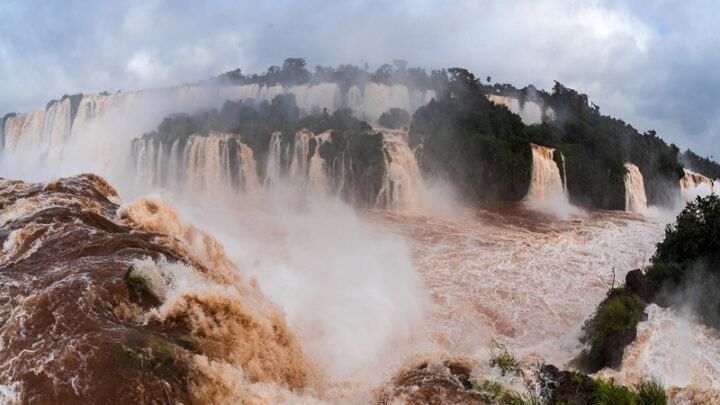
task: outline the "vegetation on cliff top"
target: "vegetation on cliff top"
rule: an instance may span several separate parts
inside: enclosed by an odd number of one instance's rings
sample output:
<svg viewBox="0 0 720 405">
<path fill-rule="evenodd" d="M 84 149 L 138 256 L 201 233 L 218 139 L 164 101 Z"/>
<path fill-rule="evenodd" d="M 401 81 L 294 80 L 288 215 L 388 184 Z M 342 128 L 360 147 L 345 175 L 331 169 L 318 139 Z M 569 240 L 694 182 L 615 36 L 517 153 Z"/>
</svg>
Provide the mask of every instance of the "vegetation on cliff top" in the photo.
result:
<svg viewBox="0 0 720 405">
<path fill-rule="evenodd" d="M 719 164 L 712 160 L 712 156 L 709 158 L 702 157 L 688 149 L 686 151 L 680 154 L 680 160 L 684 165 L 686 167 L 691 170 L 702 174 L 713 179 L 720 179 L 720 164 Z"/>
<path fill-rule="evenodd" d="M 306 84 L 337 83 L 344 92 L 352 86 L 371 82 L 391 85 L 400 84 L 416 89 L 431 89 L 437 92 L 437 98 L 417 111 L 411 120 L 398 108 L 391 109 L 381 116 L 380 124 L 390 128 L 398 128 L 410 124 L 411 147 L 422 145 L 421 166 L 426 173 L 448 179 L 470 200 L 521 200 L 529 187 L 532 159 L 528 143 L 535 143 L 555 148 L 565 156 L 565 172 L 571 203 L 592 208 L 625 209 L 625 161 L 635 163 L 643 174 L 648 204 L 670 206 L 677 201 L 683 165 L 679 161 L 679 149 L 673 144 L 668 145 L 652 130 L 642 133 L 623 121 L 601 114 L 599 107 L 589 101 L 588 96 L 556 82 L 551 93 L 530 86 L 520 89 L 508 84 L 490 84 L 491 78 L 482 81 L 466 69 L 456 68 L 434 70 L 429 73 L 420 68 L 408 68 L 405 61 L 399 60 L 383 65 L 373 72 L 367 67 L 344 65 L 336 67 L 316 66 L 312 72 L 303 58 L 287 58 L 281 66 L 272 66 L 261 74 L 244 74 L 238 69 L 224 73 L 208 82 L 222 85 L 251 84 L 270 85 L 281 84 L 289 86 Z M 225 103 L 237 118 L 230 127 L 210 129 L 229 132 L 234 128 L 250 139 L 245 141 L 261 159 L 266 155 L 269 138 L 268 126 L 290 135 L 298 125 L 287 125 L 286 117 L 297 123 L 300 119 L 298 108 L 286 98 L 271 101 L 268 109 L 288 113 L 292 116 L 265 116 L 260 124 L 245 125 L 249 117 L 241 112 L 249 105 L 247 101 Z M 504 106 L 497 105 L 487 100 L 487 95 L 502 95 L 517 98 L 520 104 L 535 102 L 554 111 L 549 117 L 542 111 L 543 124 L 527 126 Z M 688 151 L 682 155 L 682 160 L 700 172 L 713 177 L 720 166 Z M 313 111 L 311 121 L 318 121 L 321 111 Z M 265 136 L 249 136 L 256 130 Z M 283 146 L 291 141 L 284 135 Z"/>
<path fill-rule="evenodd" d="M 660 383 L 653 379 L 644 380 L 632 387 L 622 386 L 611 379 L 606 381 L 599 378 L 592 378 L 578 371 L 560 370 L 551 365 L 546 365 L 539 368 L 536 374 L 540 384 L 540 389 L 548 404 L 582 404 L 605 405 L 667 405 L 667 397 L 664 389 Z"/>
<path fill-rule="evenodd" d="M 341 65 L 337 67 L 327 66 L 315 66 L 311 73 L 304 58 L 287 58 L 281 66 L 272 65 L 264 72 L 260 74 L 245 74 L 239 69 L 220 74 L 209 82 L 224 85 L 258 84 L 263 85 L 275 85 L 279 84 L 291 86 L 295 85 L 329 83 L 337 83 L 342 90 L 346 91 L 353 85 L 362 85 L 371 82 L 389 85 L 404 85 L 416 89 L 432 89 L 440 92 L 447 84 L 447 77 L 445 69 L 433 70 L 429 73 L 424 69 L 416 67 L 408 67 L 407 62 L 399 59 L 393 60 L 391 64 L 383 64 L 374 71 L 370 71 L 367 63 L 363 68 L 352 65 Z"/>
<path fill-rule="evenodd" d="M 579 367 L 590 372 L 595 372 L 605 367 L 617 367 L 621 364 L 624 348 L 635 339 L 637 323 L 645 318 L 644 311 L 647 304 L 639 297 L 631 292 L 625 287 L 611 289 L 604 300 L 599 304 L 595 313 L 583 326 L 582 342 L 588 344 L 588 348 L 581 354 L 577 362 Z"/>
<path fill-rule="evenodd" d="M 530 88 L 519 90 L 507 85 L 486 85 L 465 69 L 449 69 L 449 80 L 446 90 L 438 95 L 436 100 L 418 110 L 413 117 L 410 138 L 412 143 L 423 147 L 423 168 L 430 173 L 451 179 L 470 199 L 520 200 L 525 194 L 529 181 L 532 161 L 529 151 L 529 142 L 556 148 L 565 155 L 568 187 L 572 203 L 582 206 L 613 209 L 625 209 L 624 163 L 630 161 L 638 165 L 645 179 L 649 203 L 670 205 L 679 193 L 678 181 L 682 174 L 682 166 L 677 160 L 678 150 L 674 145 L 667 145 L 652 131 L 642 134 L 622 121 L 600 114 L 599 107 L 588 102 L 588 97 L 556 82 L 552 94 Z M 557 118 L 547 119 L 541 124 L 527 126 L 505 107 L 489 102 L 486 97 L 491 94 L 500 94 L 518 97 L 521 103 L 533 101 L 553 109 Z"/>
</svg>

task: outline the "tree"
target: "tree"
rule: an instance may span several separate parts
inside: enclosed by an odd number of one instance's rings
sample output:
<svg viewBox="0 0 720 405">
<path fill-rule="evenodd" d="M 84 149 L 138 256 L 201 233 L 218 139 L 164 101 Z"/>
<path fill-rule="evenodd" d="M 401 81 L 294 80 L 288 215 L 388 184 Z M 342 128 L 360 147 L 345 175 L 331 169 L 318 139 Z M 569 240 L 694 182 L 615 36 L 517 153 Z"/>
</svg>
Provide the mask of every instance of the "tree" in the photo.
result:
<svg viewBox="0 0 720 405">
<path fill-rule="evenodd" d="M 393 59 L 392 61 L 397 71 L 402 71 L 406 70 L 407 65 L 407 61 L 399 59 Z"/>
<path fill-rule="evenodd" d="M 284 62 L 282 68 L 282 82 L 290 84 L 302 84 L 307 82 L 310 78 L 310 72 L 306 68 L 306 62 L 304 58 L 287 58 Z"/>
<path fill-rule="evenodd" d="M 379 119 L 379 124 L 387 128 L 396 129 L 410 125 L 411 118 L 410 114 L 403 109 L 397 108 L 392 108 L 382 114 Z"/>
<path fill-rule="evenodd" d="M 392 75 L 395 72 L 392 66 L 388 64 L 382 64 L 376 71 L 372 79 L 377 82 L 381 83 L 388 84 Z"/>
</svg>

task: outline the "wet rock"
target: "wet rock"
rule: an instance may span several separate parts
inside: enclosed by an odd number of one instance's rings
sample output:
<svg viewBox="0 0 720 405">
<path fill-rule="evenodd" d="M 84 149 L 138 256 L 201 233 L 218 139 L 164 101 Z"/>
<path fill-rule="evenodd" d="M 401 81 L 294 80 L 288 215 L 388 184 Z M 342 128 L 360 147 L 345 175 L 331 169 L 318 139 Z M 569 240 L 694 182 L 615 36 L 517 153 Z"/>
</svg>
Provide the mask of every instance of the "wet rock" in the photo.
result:
<svg viewBox="0 0 720 405">
<path fill-rule="evenodd" d="M 485 404 L 486 402 L 481 394 L 473 389 L 473 385 L 470 366 L 462 362 L 454 361 L 444 361 L 442 362 L 424 362 L 414 367 L 402 371 L 392 379 L 391 386 L 379 395 L 378 404 L 392 404 L 399 400 L 401 403 L 434 405 L 447 404 Z"/>
<path fill-rule="evenodd" d="M 653 290 L 652 286 L 647 278 L 643 272 L 639 269 L 635 269 L 627 273 L 626 278 L 626 286 L 628 291 L 638 296 L 646 302 L 650 302 L 653 294 Z"/>
<path fill-rule="evenodd" d="M 576 371 L 562 371 L 553 365 L 543 365 L 537 372 L 537 376 L 540 386 L 541 396 L 546 399 L 548 404 L 558 404 L 579 405 L 592 404 L 591 400 L 595 385 L 592 379 L 586 375 Z"/>
</svg>

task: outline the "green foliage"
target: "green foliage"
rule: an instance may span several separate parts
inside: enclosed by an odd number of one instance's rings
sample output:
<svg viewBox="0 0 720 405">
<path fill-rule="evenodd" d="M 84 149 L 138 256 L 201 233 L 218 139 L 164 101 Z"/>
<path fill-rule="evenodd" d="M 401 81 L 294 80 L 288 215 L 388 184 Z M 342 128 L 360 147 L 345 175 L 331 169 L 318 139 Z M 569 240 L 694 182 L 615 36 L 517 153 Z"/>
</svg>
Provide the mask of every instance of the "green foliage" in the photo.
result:
<svg viewBox="0 0 720 405">
<path fill-rule="evenodd" d="M 664 389 L 655 379 L 647 380 L 643 380 L 632 389 L 615 383 L 613 379 L 606 381 L 599 379 L 593 379 L 594 387 L 591 403 L 599 405 L 667 405 L 667 397 Z"/>
<path fill-rule="evenodd" d="M 632 390 L 624 386 L 616 384 L 614 380 L 605 381 L 601 379 L 595 379 L 594 382 L 595 387 L 592 396 L 592 403 L 596 405 L 637 405 L 636 395 Z"/>
<path fill-rule="evenodd" d="M 665 390 L 659 382 L 653 378 L 649 380 L 644 380 L 635 386 L 636 400 L 636 405 L 667 405 L 667 398 Z"/>
<path fill-rule="evenodd" d="M 636 405 L 665 405 L 667 401 L 664 389 L 655 379 L 643 380 L 633 387 L 628 387 L 617 384 L 613 379 L 607 381 L 599 378 L 594 378 L 575 370 L 560 371 L 555 366 L 545 365 L 540 368 L 537 375 L 541 393 L 548 404 L 594 404 L 613 405 L 617 404 Z"/>
<path fill-rule="evenodd" d="M 475 385 L 474 389 L 481 394 L 484 398 L 492 403 L 502 405 L 533 405 L 540 404 L 540 399 L 535 394 L 531 393 L 522 394 L 505 388 L 499 381 L 483 380 Z"/>
<path fill-rule="evenodd" d="M 314 84 L 330 82 L 337 83 L 344 92 L 354 84 L 365 83 L 370 81 L 389 85 L 402 84 L 412 88 L 443 90 L 447 84 L 448 80 L 446 70 L 433 70 L 429 74 L 422 68 L 408 68 L 405 61 L 395 60 L 393 64 L 382 64 L 374 73 L 369 71 L 367 65 L 363 68 L 351 65 L 341 65 L 337 67 L 323 66 L 316 66 L 314 72 L 310 72 L 307 68 L 307 64 L 304 58 L 287 58 L 281 66 L 270 66 L 263 74 L 255 74 L 243 75 L 240 68 L 217 75 L 211 82 L 222 85 L 260 84 L 265 85 L 273 85 L 280 84 L 289 86 L 310 83 Z"/>
<path fill-rule="evenodd" d="M 617 367 L 621 361 L 624 348 L 633 341 L 636 335 L 636 324 L 643 319 L 646 303 L 636 295 L 629 292 L 626 287 L 610 289 L 607 296 L 599 305 L 593 317 L 587 320 L 583 327 L 583 335 L 581 339 L 584 343 L 589 344 L 589 348 L 582 353 L 579 360 L 579 364 L 590 372 L 594 372 L 604 367 Z"/>
<path fill-rule="evenodd" d="M 716 195 L 711 195 L 704 198 L 699 197 L 694 201 L 690 202 L 677 217 L 675 223 L 666 227 L 664 240 L 657 245 L 657 249 L 652 261 L 656 263 L 667 263 L 671 262 L 686 263 L 704 256 L 717 256 L 720 252 L 720 198 Z"/>
<path fill-rule="evenodd" d="M 414 115 L 410 131 L 411 148 L 422 145 L 421 166 L 432 175 L 443 177 L 454 183 L 466 197 L 472 200 L 519 200 L 525 196 L 529 187 L 532 159 L 529 143 L 523 133 L 524 126 L 518 116 L 510 112 L 507 108 L 490 102 L 472 74 L 464 70 L 449 69 L 453 76 L 448 93 L 418 110 Z"/>
<path fill-rule="evenodd" d="M 646 276 L 655 286 L 661 286 L 667 282 L 668 282 L 672 285 L 679 285 L 683 280 L 686 267 L 675 262 L 659 262 L 651 265 L 648 269 Z"/>
<path fill-rule="evenodd" d="M 610 209 L 625 209 L 625 162 L 629 160 L 638 165 L 644 176 L 650 203 L 663 203 L 670 205 L 679 189 L 678 180 L 682 173 L 682 167 L 677 160 L 677 148 L 666 144 L 651 131 L 642 135 L 624 122 L 600 114 L 598 106 L 589 104 L 587 96 L 557 83 L 551 95 L 531 87 L 519 90 L 509 85 L 485 86 L 467 69 L 451 68 L 448 88 L 437 100 L 418 110 L 413 117 L 410 138 L 413 145 L 423 145 L 422 166 L 425 171 L 451 179 L 469 199 L 502 200 L 518 200 L 524 197 L 528 188 L 532 163 L 529 142 L 556 148 L 564 155 L 567 173 L 562 172 L 567 181 L 571 201 L 576 205 Z M 518 98 L 521 103 L 529 100 L 538 101 L 553 108 L 558 118 L 539 125 L 526 126 L 504 106 L 497 106 L 486 99 L 487 94 L 498 94 Z"/>
<path fill-rule="evenodd" d="M 708 158 L 701 157 L 688 149 L 680 155 L 680 160 L 685 166 L 691 170 L 704 175 L 713 179 L 720 179 L 720 164 L 719 164 Z"/>
<path fill-rule="evenodd" d="M 667 226 L 664 239 L 657 245 L 656 254 L 651 258 L 652 263 L 647 272 L 647 276 L 658 291 L 654 300 L 662 305 L 680 305 L 693 309 L 703 322 L 713 327 L 720 328 L 720 296 L 716 293 L 720 286 L 720 223 L 720 198 L 715 194 L 690 202 L 677 217 L 675 223 Z"/>
<path fill-rule="evenodd" d="M 519 368 L 519 363 L 512 352 L 504 345 L 494 341 L 494 347 L 490 350 L 491 358 L 489 363 L 491 367 L 499 367 L 502 376 L 509 374 L 516 374 Z"/>
<path fill-rule="evenodd" d="M 648 203 L 670 206 L 679 191 L 678 181 L 682 174 L 682 166 L 678 161 L 678 148 L 674 145 L 668 145 L 651 130 L 643 134 L 621 120 L 600 114 L 599 106 L 590 103 L 587 96 L 556 82 L 551 95 L 545 97 L 545 101 L 556 111 L 557 119 L 552 125 L 559 127 L 564 131 L 560 141 L 564 143 L 575 144 L 584 149 L 584 156 L 579 156 L 577 161 L 587 163 L 572 170 L 568 166 L 569 182 L 568 187 L 574 200 L 584 204 L 590 201 L 596 202 L 596 206 L 611 208 L 621 208 L 624 204 L 623 178 L 625 171 L 621 168 L 624 162 L 628 160 L 638 166 L 644 178 Z M 601 192 L 593 192 L 592 188 L 583 190 L 577 188 L 578 184 L 572 185 L 575 169 L 581 181 L 594 187 L 602 187 L 606 189 Z M 612 193 L 600 205 L 597 198 L 608 192 Z M 598 174 L 591 179 L 582 177 L 598 170 Z M 568 161 L 574 160 L 572 156 L 567 156 Z M 608 178 L 598 178 L 599 174 Z"/>
<path fill-rule="evenodd" d="M 504 391 L 501 383 L 496 381 L 484 380 L 475 386 L 475 390 L 487 395 L 488 397 L 493 398 L 497 398 Z"/>
<path fill-rule="evenodd" d="M 379 119 L 379 124 L 386 128 L 397 129 L 404 127 L 406 127 L 410 124 L 411 118 L 410 114 L 403 109 L 397 108 L 391 108 L 382 114 Z"/>
</svg>

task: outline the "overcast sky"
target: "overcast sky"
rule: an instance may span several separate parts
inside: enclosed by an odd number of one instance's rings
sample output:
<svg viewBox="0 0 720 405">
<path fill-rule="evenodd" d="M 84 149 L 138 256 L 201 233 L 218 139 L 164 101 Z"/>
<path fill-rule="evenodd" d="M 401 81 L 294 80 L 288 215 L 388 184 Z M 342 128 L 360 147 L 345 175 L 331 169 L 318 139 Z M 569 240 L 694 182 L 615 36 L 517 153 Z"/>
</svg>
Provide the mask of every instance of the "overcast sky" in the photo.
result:
<svg viewBox="0 0 720 405">
<path fill-rule="evenodd" d="M 623 119 L 642 131 L 653 128 L 668 141 L 720 158 L 720 104 L 714 101 L 720 91 L 720 4 L 715 1 L 646 1 L 500 0 L 286 1 L 215 1 L 212 7 L 196 1 L 54 1 L 0 0 L 0 114 L 12 111 L 23 112 L 44 107 L 45 103 L 66 93 L 130 90 L 191 82 L 239 67 L 245 72 L 261 72 L 288 57 L 305 57 L 310 66 L 369 63 L 372 68 L 396 58 L 427 69 L 457 66 L 466 67 L 481 77 L 491 75 L 494 81 L 551 89 L 554 79 L 587 94 L 604 112 Z"/>
</svg>

